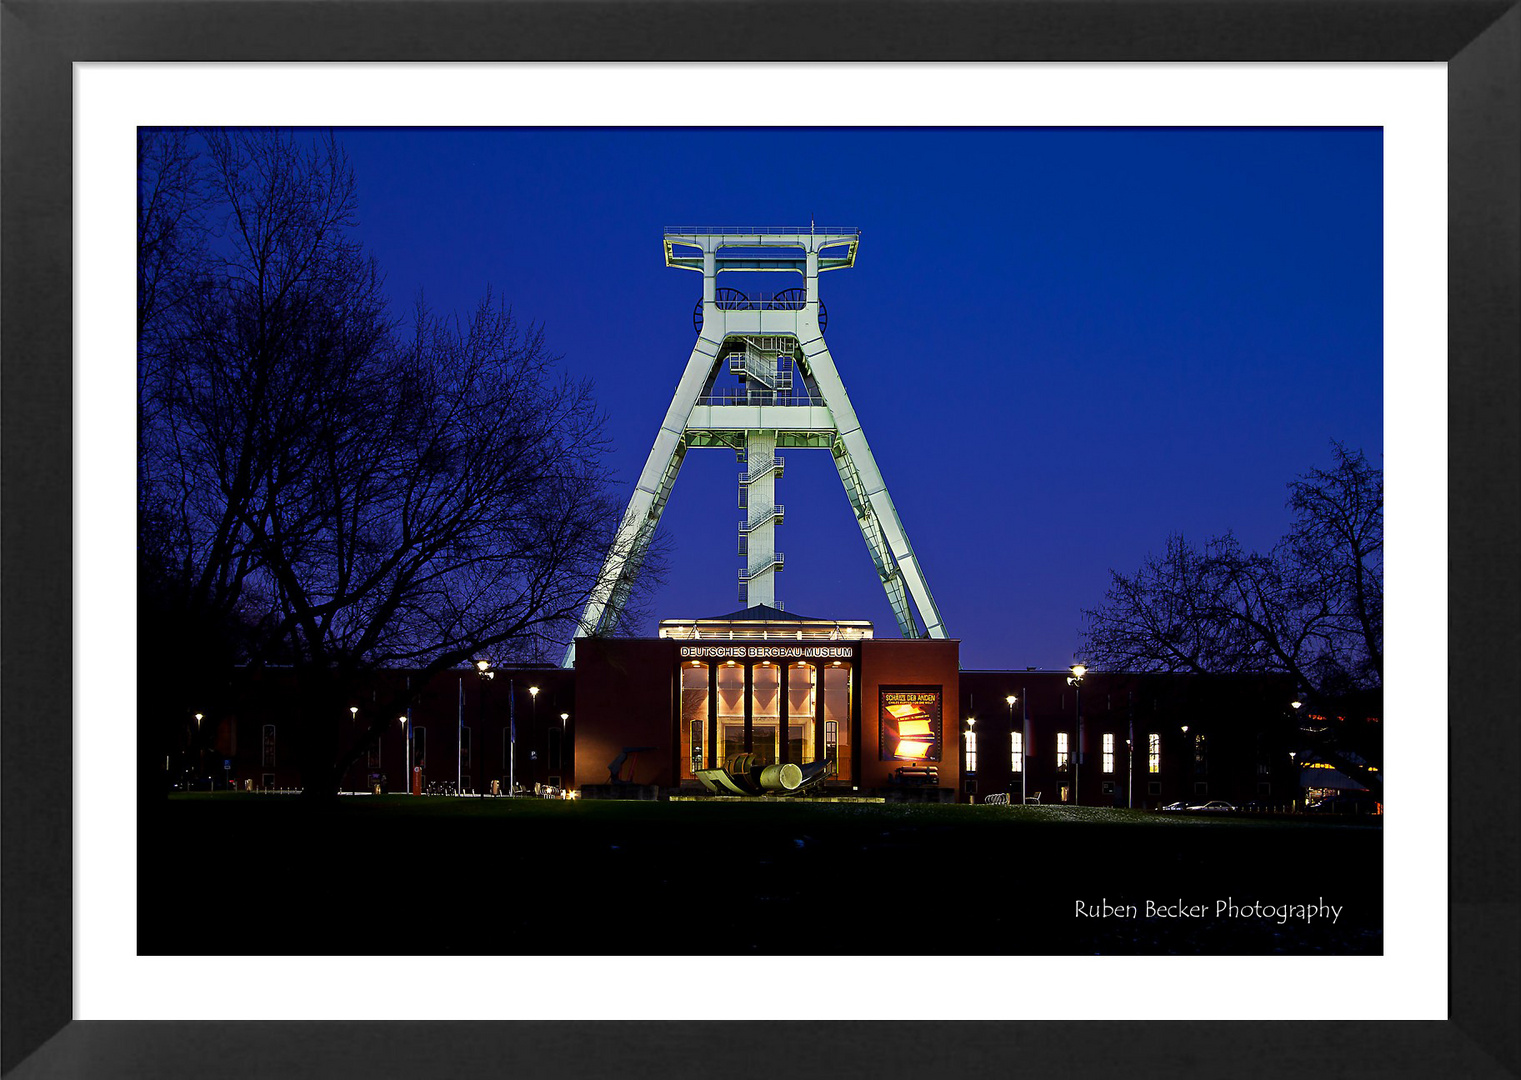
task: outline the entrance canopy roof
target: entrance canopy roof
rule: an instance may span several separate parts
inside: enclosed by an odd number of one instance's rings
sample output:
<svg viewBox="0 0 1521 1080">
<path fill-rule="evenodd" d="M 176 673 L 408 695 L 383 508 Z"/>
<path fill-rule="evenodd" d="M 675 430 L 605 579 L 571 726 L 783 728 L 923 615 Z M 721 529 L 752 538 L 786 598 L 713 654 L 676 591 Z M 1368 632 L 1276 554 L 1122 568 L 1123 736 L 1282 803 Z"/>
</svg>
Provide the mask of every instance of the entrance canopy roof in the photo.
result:
<svg viewBox="0 0 1521 1080">
<path fill-rule="evenodd" d="M 833 620 L 808 617 L 765 605 L 757 605 L 724 615 L 692 619 L 663 619 L 659 625 L 659 637 L 683 640 L 856 640 L 873 637 L 872 622 L 861 620 Z"/>
</svg>

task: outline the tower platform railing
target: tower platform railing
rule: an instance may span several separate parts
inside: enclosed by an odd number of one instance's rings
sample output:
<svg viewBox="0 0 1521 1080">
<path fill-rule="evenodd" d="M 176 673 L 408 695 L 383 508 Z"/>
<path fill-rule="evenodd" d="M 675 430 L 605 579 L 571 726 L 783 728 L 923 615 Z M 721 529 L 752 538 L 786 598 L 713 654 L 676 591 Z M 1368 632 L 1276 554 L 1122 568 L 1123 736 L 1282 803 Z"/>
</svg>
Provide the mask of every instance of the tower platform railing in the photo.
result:
<svg viewBox="0 0 1521 1080">
<path fill-rule="evenodd" d="M 719 407 L 728 406 L 824 407 L 826 403 L 821 395 L 811 393 L 805 390 L 783 391 L 774 391 L 735 389 L 717 389 L 710 393 L 699 397 L 696 403 L 700 406 Z"/>
<path fill-rule="evenodd" d="M 836 236 L 859 236 L 861 230 L 857 227 L 845 227 L 816 225 L 802 226 L 666 226 L 663 233 L 667 236 L 696 235 L 785 236 Z"/>
<path fill-rule="evenodd" d="M 715 291 L 715 306 L 721 310 L 802 310 L 806 305 L 806 291 L 801 288 L 781 290 L 775 293 L 749 293 L 726 287 Z"/>
</svg>

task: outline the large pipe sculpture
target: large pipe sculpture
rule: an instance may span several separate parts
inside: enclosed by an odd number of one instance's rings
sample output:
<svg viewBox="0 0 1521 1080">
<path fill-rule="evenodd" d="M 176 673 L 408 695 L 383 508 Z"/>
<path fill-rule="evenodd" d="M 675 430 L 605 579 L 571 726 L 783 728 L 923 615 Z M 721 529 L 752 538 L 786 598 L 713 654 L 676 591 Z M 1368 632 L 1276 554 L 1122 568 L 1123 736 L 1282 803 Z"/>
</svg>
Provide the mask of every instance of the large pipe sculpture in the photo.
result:
<svg viewBox="0 0 1521 1080">
<path fill-rule="evenodd" d="M 833 759 L 825 759 L 802 765 L 792 763 L 764 764 L 757 762 L 755 754 L 741 753 L 730 758 L 723 768 L 697 770 L 695 774 L 710 794 L 751 797 L 763 795 L 795 795 L 805 792 L 836 772 Z"/>
</svg>

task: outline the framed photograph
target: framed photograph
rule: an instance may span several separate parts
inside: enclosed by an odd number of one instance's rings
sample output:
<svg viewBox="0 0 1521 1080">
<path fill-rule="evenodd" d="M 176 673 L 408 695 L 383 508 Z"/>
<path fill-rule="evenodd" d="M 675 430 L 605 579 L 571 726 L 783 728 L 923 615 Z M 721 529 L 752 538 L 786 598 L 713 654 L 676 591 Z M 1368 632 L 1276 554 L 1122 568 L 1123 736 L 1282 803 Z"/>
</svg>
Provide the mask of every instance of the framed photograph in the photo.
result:
<svg viewBox="0 0 1521 1080">
<path fill-rule="evenodd" d="M 1467 1076 L 1518 1076 L 1515 903 L 1517 733 L 1503 720 L 1518 688 L 1513 664 L 1445 679 L 1444 658 L 1510 655 L 1519 643 L 1515 578 L 1494 571 L 1517 560 L 1516 449 L 1504 440 L 1521 405 L 1517 306 L 1520 11 L 1493 2 L 1369 3 L 885 4 L 864 25 L 856 6 L 698 3 L 473 4 L 231 3 L 64 5 L 6 0 L 3 73 L 4 629 L 3 1061 L 5 1075 L 330 1075 L 334 1067 L 376 1075 L 601 1067 L 610 1062 L 686 1062 L 729 1051 L 734 1037 L 791 1045 L 804 1075 L 854 1069 L 908 1071 L 916 1055 L 882 1054 L 884 1033 L 908 1021 L 939 1072 L 1011 1067 L 1063 1075 L 1108 1069 L 1119 1054 L 1145 1072 L 1281 1074 L 1307 1068 L 1414 1074 L 1434 1059 Z M 339 962 L 276 955 L 160 956 L 134 966 L 128 903 L 100 902 L 136 872 L 110 817 L 130 818 L 134 797 L 110 723 L 132 728 L 131 553 L 99 559 L 96 538 L 135 513 L 122 470 L 100 469 L 102 426 L 132 434 L 126 346 L 98 328 L 132 324 L 122 258 L 133 249 L 126 174 L 108 184 L 136 125 L 307 123 L 344 128 L 631 126 L 659 130 L 783 126 L 812 127 L 1385 127 L 1385 236 L 1412 237 L 1389 264 L 1427 266 L 1384 277 L 1390 414 L 1390 474 L 1410 481 L 1389 503 L 1399 558 L 1448 570 L 1390 583 L 1419 619 L 1390 632 L 1405 660 L 1444 669 L 1418 679 L 1403 671 L 1389 713 L 1410 808 L 1436 790 L 1447 804 L 1426 823 L 1391 812 L 1385 888 L 1394 914 L 1386 954 L 1344 958 L 1345 979 L 1274 974 L 1221 957 L 937 957 L 926 983 L 892 1000 L 901 970 L 863 958 L 817 987 L 791 987 L 720 956 L 718 994 L 691 961 L 616 954 L 568 963 L 398 964 L 380 947 Z M 942 688 L 912 676 L 859 702 L 883 760 L 905 767 L 957 758 L 960 734 Z M 210 843 L 194 853 L 209 891 L 163 902 L 214 906 L 218 875 L 239 857 Z M 1434 959 L 1445 962 L 1446 1002 L 1387 989 Z M 1405 899 L 1407 881 L 1446 882 L 1444 941 L 1429 898 Z M 1079 732 L 1073 753 L 1113 755 L 1114 743 Z M 1441 356 L 1444 303 L 1446 378 L 1410 374 Z M 1424 154 L 1432 177 L 1402 189 Z M 1187 984 L 1212 987 L 1209 1003 L 1187 1001 Z M 1434 682 L 1446 703 L 1411 705 Z M 1405 331 L 1413 311 L 1438 331 Z M 1421 863 L 1446 841 L 1445 866 Z M 734 97 L 701 88 L 736 80 Z M 1446 171 L 1432 155 L 1446 132 Z M 1447 777 L 1411 780 L 1436 763 Z"/>
</svg>

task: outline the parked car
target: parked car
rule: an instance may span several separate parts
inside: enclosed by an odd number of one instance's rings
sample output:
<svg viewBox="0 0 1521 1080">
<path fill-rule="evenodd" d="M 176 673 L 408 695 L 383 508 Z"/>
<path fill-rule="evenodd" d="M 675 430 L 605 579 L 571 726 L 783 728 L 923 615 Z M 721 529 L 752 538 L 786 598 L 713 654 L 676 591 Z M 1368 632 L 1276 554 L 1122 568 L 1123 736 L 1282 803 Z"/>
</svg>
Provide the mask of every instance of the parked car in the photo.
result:
<svg viewBox="0 0 1521 1080">
<path fill-rule="evenodd" d="M 1231 803 L 1221 800 L 1212 800 L 1204 803 L 1192 806 L 1189 808 L 1196 811 L 1213 812 L 1233 812 L 1238 808 Z"/>
<path fill-rule="evenodd" d="M 1172 812 L 1185 811 L 1192 808 L 1190 804 L 1184 801 L 1179 801 L 1163 806 L 1159 809 L 1163 812 Z"/>
</svg>

